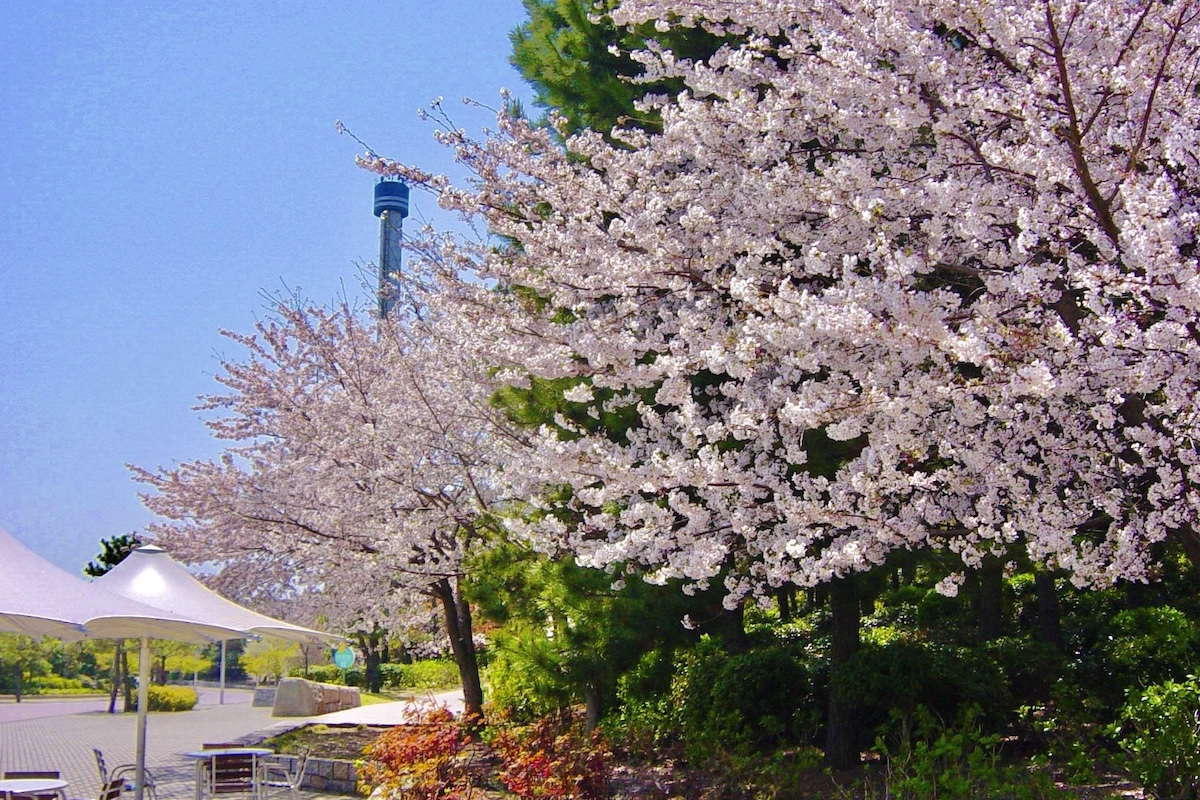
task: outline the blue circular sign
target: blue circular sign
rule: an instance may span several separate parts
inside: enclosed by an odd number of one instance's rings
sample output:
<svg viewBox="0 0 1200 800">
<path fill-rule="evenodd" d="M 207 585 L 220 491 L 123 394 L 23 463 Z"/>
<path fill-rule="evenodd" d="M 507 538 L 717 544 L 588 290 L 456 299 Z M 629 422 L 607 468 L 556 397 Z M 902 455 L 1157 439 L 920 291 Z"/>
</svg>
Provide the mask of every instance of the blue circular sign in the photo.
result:
<svg viewBox="0 0 1200 800">
<path fill-rule="evenodd" d="M 349 646 L 342 646 L 334 651 L 332 658 L 335 665 L 342 669 L 347 669 L 353 665 L 355 661 L 355 653 Z"/>
</svg>

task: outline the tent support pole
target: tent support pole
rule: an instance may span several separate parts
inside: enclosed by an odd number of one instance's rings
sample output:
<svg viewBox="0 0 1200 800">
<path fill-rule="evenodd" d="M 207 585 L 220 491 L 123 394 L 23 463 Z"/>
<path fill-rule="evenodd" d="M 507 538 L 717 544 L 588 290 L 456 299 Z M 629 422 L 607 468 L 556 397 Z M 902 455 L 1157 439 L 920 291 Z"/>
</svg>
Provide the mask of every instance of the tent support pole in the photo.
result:
<svg viewBox="0 0 1200 800">
<path fill-rule="evenodd" d="M 143 800 L 145 777 L 148 701 L 151 653 L 149 635 L 142 635 L 139 656 L 137 719 L 137 731 L 135 785 L 134 800 Z"/>
<path fill-rule="evenodd" d="M 220 641 L 220 672 L 219 695 L 219 705 L 224 705 L 225 699 L 226 665 L 226 640 Z M 137 798 L 134 800 L 141 800 L 141 798 Z"/>
</svg>

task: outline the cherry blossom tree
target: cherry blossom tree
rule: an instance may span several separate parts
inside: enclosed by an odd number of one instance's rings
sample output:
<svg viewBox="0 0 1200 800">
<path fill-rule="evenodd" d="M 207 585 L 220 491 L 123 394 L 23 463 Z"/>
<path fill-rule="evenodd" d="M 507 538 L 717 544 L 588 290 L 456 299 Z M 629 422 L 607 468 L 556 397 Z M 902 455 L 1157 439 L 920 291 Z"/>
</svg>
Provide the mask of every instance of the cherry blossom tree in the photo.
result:
<svg viewBox="0 0 1200 800">
<path fill-rule="evenodd" d="M 444 207 L 479 217 L 511 247 L 438 246 L 428 254 L 448 271 L 472 268 L 484 281 L 461 286 L 461 323 L 473 346 L 511 382 L 558 381 L 575 411 L 542 426 L 529 454 L 505 473 L 515 492 L 546 513 L 523 516 L 512 528 L 548 550 L 568 548 L 582 564 L 616 570 L 633 564 L 660 581 L 724 582 L 728 606 L 786 584 L 838 586 L 902 550 L 935 549 L 956 553 L 967 570 L 1015 549 L 1087 586 L 1147 578 L 1154 543 L 1175 539 L 1200 565 L 1195 404 L 1200 337 L 1197 260 L 1198 3 L 1115 0 L 1037 2 L 676 0 L 626 0 L 610 15 L 615 23 L 700 26 L 733 42 L 701 63 L 652 45 L 637 54 L 649 82 L 682 81 L 682 93 L 645 99 L 645 111 L 662 119 L 661 133 L 619 128 L 565 138 L 506 114 L 482 142 L 449 125 L 439 134 L 476 176 L 466 187 L 391 161 L 366 157 L 366 166 L 436 190 Z M 619 434 L 585 420 L 627 411 L 638 421 Z M 953 594 L 961 573 L 941 586 Z"/>
<path fill-rule="evenodd" d="M 494 424 L 499 414 L 488 404 L 489 377 L 441 347 L 432 326 L 414 316 L 378 323 L 361 320 L 347 305 L 331 311 L 280 304 L 273 319 L 259 324 L 254 335 L 226 334 L 249 353 L 244 361 L 225 360 L 220 380 L 231 393 L 207 398 L 201 407 L 220 414 L 208 424 L 218 437 L 234 443 L 218 461 L 197 461 L 154 471 L 135 468 L 135 476 L 155 490 L 144 497 L 148 507 L 170 521 L 151 528 L 181 559 L 229 564 L 240 583 L 256 570 L 265 570 L 274 585 L 296 581 L 298 590 L 313 586 L 364 633 L 395 627 L 396 593 L 418 592 L 438 601 L 462 677 L 468 714 L 477 714 L 483 701 L 469 606 L 462 593 L 464 556 L 482 540 L 485 516 L 498 500 L 488 447 L 503 431 Z"/>
</svg>

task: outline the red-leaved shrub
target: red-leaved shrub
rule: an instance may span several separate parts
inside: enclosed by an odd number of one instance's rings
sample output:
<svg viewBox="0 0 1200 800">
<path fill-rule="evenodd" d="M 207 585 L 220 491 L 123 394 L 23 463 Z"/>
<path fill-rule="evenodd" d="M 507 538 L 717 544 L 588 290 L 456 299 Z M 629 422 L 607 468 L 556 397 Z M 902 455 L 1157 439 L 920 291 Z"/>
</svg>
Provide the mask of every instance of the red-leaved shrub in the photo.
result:
<svg viewBox="0 0 1200 800">
<path fill-rule="evenodd" d="M 472 794 L 473 784 L 470 756 L 464 749 L 469 740 L 461 723 L 446 708 L 413 706 L 406 714 L 406 723 L 392 728 L 383 734 L 365 749 L 367 759 L 360 772 L 360 786 L 367 794 L 382 785 L 393 797 L 417 800 L 466 800 Z"/>
<path fill-rule="evenodd" d="M 563 714 L 544 718 L 528 726 L 507 726 L 497 729 L 492 737 L 491 745 L 504 763 L 499 777 L 508 789 L 523 799 L 561 798 L 565 800 L 603 800 L 608 797 L 611 772 L 611 755 L 599 732 L 588 733 L 578 715 Z"/>
</svg>

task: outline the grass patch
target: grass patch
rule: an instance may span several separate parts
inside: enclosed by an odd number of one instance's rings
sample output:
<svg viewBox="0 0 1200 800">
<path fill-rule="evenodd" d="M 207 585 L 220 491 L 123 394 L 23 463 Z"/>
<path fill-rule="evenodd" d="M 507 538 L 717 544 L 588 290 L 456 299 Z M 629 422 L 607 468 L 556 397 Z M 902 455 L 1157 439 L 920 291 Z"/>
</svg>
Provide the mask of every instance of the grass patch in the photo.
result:
<svg viewBox="0 0 1200 800">
<path fill-rule="evenodd" d="M 391 692 L 371 693 L 360 690 L 360 698 L 362 706 L 402 701 L 407 701 L 413 699 L 412 693 Z"/>
</svg>

